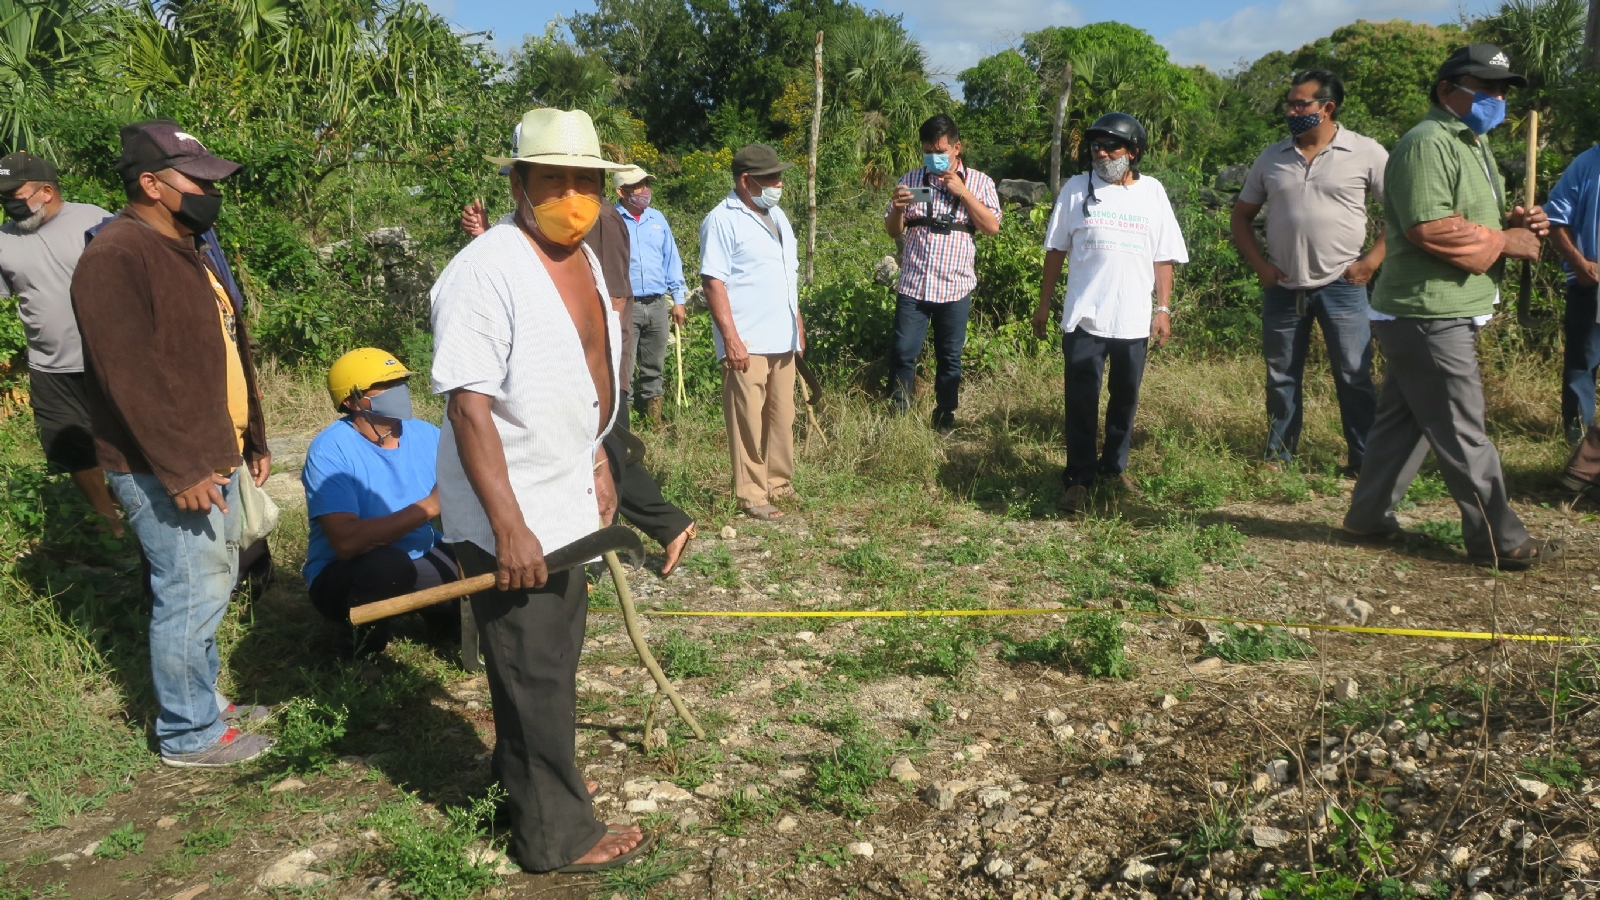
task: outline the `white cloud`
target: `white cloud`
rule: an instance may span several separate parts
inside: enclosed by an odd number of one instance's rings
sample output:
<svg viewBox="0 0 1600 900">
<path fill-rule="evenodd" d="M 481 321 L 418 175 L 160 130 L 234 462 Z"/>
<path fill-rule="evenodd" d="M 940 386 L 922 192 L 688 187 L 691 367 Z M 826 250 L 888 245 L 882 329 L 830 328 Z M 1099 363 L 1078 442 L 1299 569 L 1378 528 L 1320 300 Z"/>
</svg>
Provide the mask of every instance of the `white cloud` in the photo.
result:
<svg viewBox="0 0 1600 900">
<path fill-rule="evenodd" d="M 1407 19 L 1437 23 L 1454 19 L 1461 6 L 1454 0 L 1281 0 L 1275 5 L 1256 5 L 1243 8 L 1224 19 L 1209 19 L 1175 30 L 1159 41 L 1168 49 L 1173 61 L 1184 65 L 1201 63 L 1217 71 L 1237 68 L 1241 60 L 1252 61 L 1269 51 L 1290 51 L 1359 19 L 1376 20 Z"/>
<path fill-rule="evenodd" d="M 1083 17 L 1077 5 L 1067 0 L 927 0 L 919 3 L 907 0 L 879 0 L 870 4 L 891 13 L 904 13 L 906 26 L 928 51 L 930 67 L 942 79 L 958 89 L 957 76 L 982 58 L 1014 44 L 1023 33 L 1052 26 L 1081 24 Z"/>
</svg>

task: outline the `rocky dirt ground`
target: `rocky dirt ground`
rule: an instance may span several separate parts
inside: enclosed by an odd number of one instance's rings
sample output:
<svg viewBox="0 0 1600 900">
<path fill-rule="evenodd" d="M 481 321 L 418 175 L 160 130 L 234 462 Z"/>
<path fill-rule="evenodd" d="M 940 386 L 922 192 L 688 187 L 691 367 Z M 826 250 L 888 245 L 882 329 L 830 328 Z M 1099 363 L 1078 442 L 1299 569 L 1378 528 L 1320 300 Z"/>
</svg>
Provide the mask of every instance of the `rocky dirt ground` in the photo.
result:
<svg viewBox="0 0 1600 900">
<path fill-rule="evenodd" d="M 1581 898 L 1600 889 L 1600 676 L 1593 651 L 1580 646 L 1311 632 L 1298 646 L 1290 635 L 1231 637 L 1237 647 L 1299 647 L 1302 655 L 1217 653 L 1228 632 L 1161 614 L 1188 611 L 1281 621 L 1592 635 L 1600 588 L 1600 531 L 1594 516 L 1539 497 L 1521 505 L 1535 533 L 1567 539 L 1569 555 L 1544 570 L 1495 576 L 1439 543 L 1385 551 L 1342 545 L 1329 535 L 1345 501 L 1333 496 L 1292 505 L 1233 504 L 1201 517 L 1197 525 L 1229 524 L 1243 540 L 1187 578 L 1154 590 L 1118 580 L 1092 602 L 1154 610 L 1123 619 L 1131 678 L 1091 678 L 1074 665 L 1002 660 L 1000 650 L 1068 623 L 1067 613 L 912 624 L 853 619 L 708 619 L 647 617 L 647 634 L 712 737 L 688 740 L 608 613 L 593 613 L 581 671 L 578 750 L 583 770 L 601 785 L 596 811 L 611 822 L 639 821 L 661 832 L 663 850 L 619 877 L 504 874 L 488 897 L 688 897 L 1212 898 L 1309 897 Z M 343 760 L 323 774 L 199 773 L 155 769 L 67 827 L 33 832 L 23 796 L 0 806 L 0 857 L 11 867 L 0 897 L 173 898 L 256 896 L 391 897 L 408 891 L 372 815 L 404 786 L 429 807 L 455 805 L 486 791 L 493 730 L 484 679 L 447 665 L 449 643 L 419 644 L 432 672 L 342 743 Z M 666 581 L 636 569 L 631 580 L 646 611 L 915 608 L 926 594 L 958 607 L 1022 608 L 1071 603 L 1058 571 L 1107 553 L 1106 511 L 1081 522 L 1020 519 L 966 507 L 933 526 L 899 525 L 891 540 L 873 518 L 803 512 L 784 521 L 703 534 L 690 565 Z M 304 623 L 311 612 L 295 578 L 285 577 L 253 606 L 253 620 Z M 945 670 L 894 654 L 900 640 L 958 657 Z M 113 858 L 99 850 L 117 829 L 144 834 L 142 851 Z M 1429 501 L 1406 514 L 1411 522 L 1452 519 L 1449 501 Z M 380 660 L 355 674 L 368 682 L 394 677 L 396 663 Z M 313 650 L 329 638 L 307 630 Z"/>
</svg>

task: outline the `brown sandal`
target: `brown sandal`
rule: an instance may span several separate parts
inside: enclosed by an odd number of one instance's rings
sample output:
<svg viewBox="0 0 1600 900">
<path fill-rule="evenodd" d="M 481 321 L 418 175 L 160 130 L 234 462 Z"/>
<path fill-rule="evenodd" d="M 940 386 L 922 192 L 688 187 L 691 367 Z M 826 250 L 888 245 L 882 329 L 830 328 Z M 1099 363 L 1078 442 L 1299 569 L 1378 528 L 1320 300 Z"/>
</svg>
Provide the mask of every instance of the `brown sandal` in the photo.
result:
<svg viewBox="0 0 1600 900">
<path fill-rule="evenodd" d="M 784 518 L 785 512 L 770 504 L 763 504 L 756 506 L 747 507 L 741 510 L 745 516 L 762 521 L 769 521 Z"/>
<path fill-rule="evenodd" d="M 1492 555 L 1469 554 L 1473 564 L 1507 571 L 1522 571 L 1563 555 L 1565 548 L 1564 542 L 1557 540 L 1542 540 L 1530 538 L 1521 545 L 1509 551 Z"/>
</svg>

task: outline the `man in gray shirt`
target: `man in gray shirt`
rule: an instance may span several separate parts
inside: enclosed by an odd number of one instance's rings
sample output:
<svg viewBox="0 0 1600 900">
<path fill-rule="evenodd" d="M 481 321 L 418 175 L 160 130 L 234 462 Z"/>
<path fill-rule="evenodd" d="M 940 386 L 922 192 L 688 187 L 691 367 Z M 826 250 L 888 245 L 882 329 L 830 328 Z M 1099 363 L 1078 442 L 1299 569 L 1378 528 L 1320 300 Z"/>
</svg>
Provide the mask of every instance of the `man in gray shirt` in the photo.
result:
<svg viewBox="0 0 1600 900">
<path fill-rule="evenodd" d="M 1335 382 L 1348 452 L 1347 476 L 1355 476 L 1361 469 L 1367 436 L 1376 415 L 1376 393 L 1370 374 L 1372 356 L 1367 288 L 1386 253 L 1381 231 L 1365 254 L 1369 200 L 1381 201 L 1387 152 L 1374 140 L 1352 132 L 1335 122 L 1345 94 L 1340 77 L 1324 70 L 1308 70 L 1295 75 L 1284 106 L 1290 137 L 1265 149 L 1254 162 L 1231 214 L 1231 232 L 1238 250 L 1258 275 L 1263 291 L 1263 346 L 1266 363 L 1268 431 L 1265 458 L 1272 468 L 1286 467 L 1297 450 L 1303 419 L 1303 376 L 1313 321 L 1320 322 Z M 1267 253 L 1263 257 L 1252 223 L 1265 204 L 1267 208 Z"/>
<path fill-rule="evenodd" d="M 120 538 L 124 527 L 98 464 L 85 397 L 83 352 L 70 294 L 72 276 L 86 244 L 86 232 L 112 215 L 96 205 L 64 202 L 55 165 L 21 150 L 0 158 L 0 201 L 8 219 L 0 228 L 0 296 L 13 296 L 27 335 L 31 406 L 46 458 L 52 467 L 69 472 L 91 506 L 104 517 L 111 532 Z"/>
</svg>

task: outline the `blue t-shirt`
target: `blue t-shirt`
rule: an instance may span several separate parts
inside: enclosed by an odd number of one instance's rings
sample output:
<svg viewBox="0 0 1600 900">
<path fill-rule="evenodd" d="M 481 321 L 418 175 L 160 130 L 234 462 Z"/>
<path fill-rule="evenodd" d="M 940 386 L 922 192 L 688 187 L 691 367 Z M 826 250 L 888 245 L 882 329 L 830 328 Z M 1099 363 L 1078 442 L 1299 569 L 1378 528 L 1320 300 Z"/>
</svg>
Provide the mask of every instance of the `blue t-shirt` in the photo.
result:
<svg viewBox="0 0 1600 900">
<path fill-rule="evenodd" d="M 310 524 L 307 555 L 303 575 L 308 586 L 337 557 L 317 518 L 331 513 L 353 513 L 363 520 L 389 515 L 426 498 L 435 487 L 440 429 L 421 419 L 405 420 L 399 447 L 385 451 L 360 434 L 347 417 L 329 425 L 310 442 L 302 472 Z M 394 543 L 416 560 L 439 542 L 441 536 L 426 522 Z"/>
</svg>

